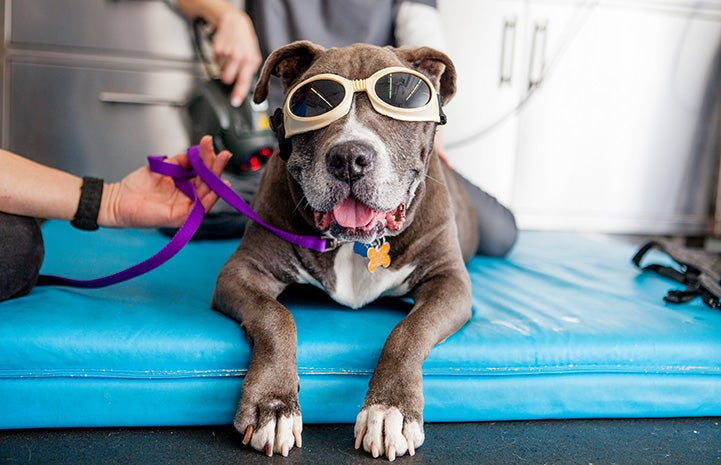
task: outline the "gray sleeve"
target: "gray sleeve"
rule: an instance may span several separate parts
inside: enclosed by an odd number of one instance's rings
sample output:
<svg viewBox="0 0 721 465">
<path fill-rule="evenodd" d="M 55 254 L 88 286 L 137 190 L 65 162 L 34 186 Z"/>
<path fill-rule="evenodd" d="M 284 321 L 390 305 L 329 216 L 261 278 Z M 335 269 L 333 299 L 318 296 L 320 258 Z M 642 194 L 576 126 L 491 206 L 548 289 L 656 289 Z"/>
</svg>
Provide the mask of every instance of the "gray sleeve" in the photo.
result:
<svg viewBox="0 0 721 465">
<path fill-rule="evenodd" d="M 435 1 L 411 0 L 407 0 L 398 3 L 395 10 L 394 24 L 396 44 L 399 46 L 428 46 L 443 51 L 446 47 L 440 16 Z"/>
</svg>

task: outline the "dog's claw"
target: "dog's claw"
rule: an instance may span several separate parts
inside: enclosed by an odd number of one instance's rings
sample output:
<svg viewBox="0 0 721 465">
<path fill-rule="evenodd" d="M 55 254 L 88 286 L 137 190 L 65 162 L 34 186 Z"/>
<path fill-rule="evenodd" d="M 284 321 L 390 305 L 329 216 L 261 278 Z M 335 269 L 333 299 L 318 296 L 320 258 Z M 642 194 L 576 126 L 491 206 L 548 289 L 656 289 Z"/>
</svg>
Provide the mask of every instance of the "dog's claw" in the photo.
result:
<svg viewBox="0 0 721 465">
<path fill-rule="evenodd" d="M 396 457 L 396 452 L 394 447 L 393 446 L 389 446 L 386 452 L 387 456 L 389 461 L 394 461 Z"/>
<path fill-rule="evenodd" d="M 264 447 L 265 456 L 272 457 L 273 453 L 273 448 L 271 444 L 270 443 L 266 443 Z"/>
<path fill-rule="evenodd" d="M 367 429 L 364 423 L 361 430 L 357 431 L 356 435 L 355 444 L 355 446 L 354 444 L 356 450 L 360 449 L 362 445 L 364 437 L 365 437 Z"/>
<path fill-rule="evenodd" d="M 250 425 L 246 428 L 245 433 L 242 442 L 243 445 L 248 445 L 250 442 L 252 438 L 253 432 L 253 427 L 254 426 Z"/>
</svg>

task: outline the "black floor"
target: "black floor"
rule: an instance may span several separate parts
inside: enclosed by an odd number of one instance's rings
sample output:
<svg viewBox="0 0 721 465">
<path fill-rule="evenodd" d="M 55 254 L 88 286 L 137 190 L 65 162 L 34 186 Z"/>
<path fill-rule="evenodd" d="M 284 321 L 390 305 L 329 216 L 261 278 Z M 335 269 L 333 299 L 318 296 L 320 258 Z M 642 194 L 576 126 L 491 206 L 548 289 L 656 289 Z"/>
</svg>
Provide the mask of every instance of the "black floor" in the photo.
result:
<svg viewBox="0 0 721 465">
<path fill-rule="evenodd" d="M 685 464 L 702 465 L 721 464 L 721 418 L 698 418 L 662 420 L 579 420 L 433 424 L 426 425 L 426 444 L 412 457 L 400 457 L 395 462 L 400 464 L 504 464 L 562 464 L 597 465 L 620 464 L 638 465 Z M 260 464 L 359 464 L 382 463 L 353 448 L 353 425 L 306 425 L 303 435 L 303 449 L 292 449 L 288 458 L 276 456 L 268 458 L 241 446 L 239 437 L 230 426 L 189 428 L 97 429 L 0 431 L 0 464 L 84 465 L 123 464 L 161 465 Z"/>
</svg>

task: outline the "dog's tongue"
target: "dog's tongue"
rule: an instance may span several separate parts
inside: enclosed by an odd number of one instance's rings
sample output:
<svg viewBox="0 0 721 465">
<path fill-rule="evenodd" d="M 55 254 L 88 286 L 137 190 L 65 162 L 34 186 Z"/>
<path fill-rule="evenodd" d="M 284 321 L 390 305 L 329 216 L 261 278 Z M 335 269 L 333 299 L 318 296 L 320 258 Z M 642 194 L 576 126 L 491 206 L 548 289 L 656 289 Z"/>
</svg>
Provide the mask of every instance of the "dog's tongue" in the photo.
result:
<svg viewBox="0 0 721 465">
<path fill-rule="evenodd" d="M 344 227 L 351 228 L 365 227 L 371 222 L 374 217 L 374 213 L 372 209 L 350 197 L 337 205 L 333 209 L 333 214 L 338 224 Z"/>
</svg>

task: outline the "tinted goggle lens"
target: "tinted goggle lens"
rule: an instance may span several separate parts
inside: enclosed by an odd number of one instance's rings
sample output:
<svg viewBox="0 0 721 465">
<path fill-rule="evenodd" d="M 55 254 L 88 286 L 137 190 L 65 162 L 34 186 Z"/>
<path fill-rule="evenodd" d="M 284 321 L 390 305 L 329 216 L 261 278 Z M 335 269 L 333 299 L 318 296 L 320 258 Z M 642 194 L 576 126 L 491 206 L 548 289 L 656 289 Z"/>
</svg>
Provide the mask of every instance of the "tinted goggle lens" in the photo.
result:
<svg viewBox="0 0 721 465">
<path fill-rule="evenodd" d="M 345 95 L 345 87 L 340 83 L 335 81 L 324 79 L 320 79 L 306 84 L 297 89 L 291 97 L 290 104 L 290 109 L 295 116 L 302 117 L 311 117 L 324 114 L 336 107 L 342 102 Z"/>
<path fill-rule="evenodd" d="M 374 87 L 375 94 L 383 101 L 392 106 L 399 108 L 407 108 L 411 109 L 424 107 L 431 99 L 431 91 L 427 83 L 419 77 L 409 73 L 395 72 L 386 74 L 378 79 Z"/>
<path fill-rule="evenodd" d="M 426 82 L 419 77 L 410 73 L 398 72 L 392 72 L 379 77 L 374 86 L 373 91 L 379 99 L 387 104 L 397 108 L 408 109 L 421 108 L 428 104 L 432 95 L 431 90 Z M 345 99 L 345 87 L 339 82 L 327 79 L 320 79 L 308 83 L 297 89 L 291 97 L 289 104 L 291 112 L 298 117 L 310 117 L 322 115 L 337 107 Z"/>
</svg>

